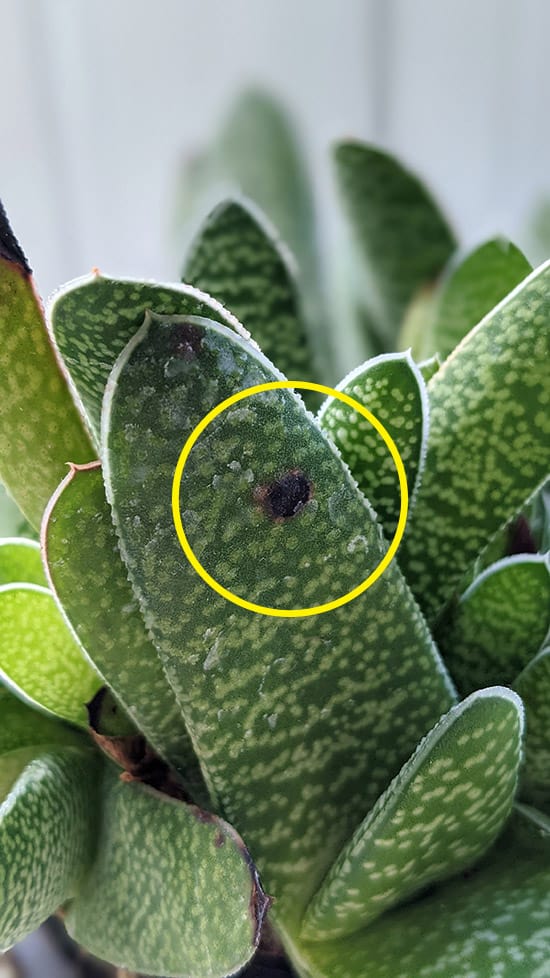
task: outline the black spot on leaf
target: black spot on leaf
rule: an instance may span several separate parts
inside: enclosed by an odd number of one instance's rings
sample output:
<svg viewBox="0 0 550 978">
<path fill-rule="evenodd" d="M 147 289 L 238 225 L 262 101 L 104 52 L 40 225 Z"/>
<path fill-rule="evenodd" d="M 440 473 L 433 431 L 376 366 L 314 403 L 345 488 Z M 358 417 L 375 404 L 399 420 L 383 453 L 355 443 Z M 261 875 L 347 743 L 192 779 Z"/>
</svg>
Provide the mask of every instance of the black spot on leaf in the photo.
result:
<svg viewBox="0 0 550 978">
<path fill-rule="evenodd" d="M 195 359 L 200 351 L 202 342 L 205 332 L 203 327 L 188 323 L 184 323 L 173 329 L 170 334 L 170 352 L 172 356 L 189 362 Z"/>
<path fill-rule="evenodd" d="M 301 470 L 293 469 L 283 475 L 268 486 L 258 487 L 255 492 L 255 500 L 260 503 L 265 513 L 272 519 L 278 521 L 286 520 L 298 514 L 312 497 L 313 493 L 313 484 Z"/>
<path fill-rule="evenodd" d="M 25 255 L 16 238 L 10 224 L 5 210 L 0 200 L 0 258 L 11 262 L 19 266 L 26 276 L 31 275 L 31 269 Z"/>
</svg>

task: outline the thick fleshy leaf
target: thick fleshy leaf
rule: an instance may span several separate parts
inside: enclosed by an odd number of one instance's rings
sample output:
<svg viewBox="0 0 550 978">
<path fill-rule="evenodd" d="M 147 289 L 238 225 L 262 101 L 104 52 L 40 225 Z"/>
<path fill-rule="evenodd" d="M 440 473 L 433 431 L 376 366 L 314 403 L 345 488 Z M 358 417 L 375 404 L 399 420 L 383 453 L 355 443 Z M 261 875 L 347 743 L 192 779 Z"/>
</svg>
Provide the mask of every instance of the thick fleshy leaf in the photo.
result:
<svg viewBox="0 0 550 978">
<path fill-rule="evenodd" d="M 221 810 L 247 839 L 270 893 L 277 898 L 276 913 L 295 916 L 359 821 L 427 731 L 453 701 L 453 693 L 425 625 L 395 563 L 365 595 L 323 617 L 274 618 L 238 608 L 205 584 L 184 556 L 175 533 L 169 503 L 174 469 L 185 439 L 208 410 L 239 389 L 279 378 L 267 360 L 230 330 L 203 320 L 185 324 L 167 321 L 148 322 L 123 353 L 109 381 L 103 415 L 104 475 L 126 563 L 149 628 L 172 680 L 196 748 Z M 386 549 L 371 511 L 333 447 L 293 391 L 277 390 L 254 396 L 230 408 L 211 424 L 191 453 L 182 478 L 180 504 L 189 541 L 212 575 L 247 599 L 283 609 L 311 606 L 336 598 L 356 586 L 379 561 Z M 165 371 L 174 340 L 185 328 L 196 355 L 178 370 Z M 139 463 L 125 432 L 132 429 L 142 452 Z"/>
<path fill-rule="evenodd" d="M 46 588 L 31 584 L 8 584 L 0 587 L 0 676 L 15 692 L 33 705 L 39 706 L 55 715 L 87 727 L 86 705 L 101 685 L 98 675 L 89 665 L 65 624 L 51 594 Z"/>
<path fill-rule="evenodd" d="M 269 902 L 262 890 L 251 859 L 240 838 L 229 825 L 214 816 L 139 784 L 120 781 L 115 766 L 106 764 L 102 795 L 102 813 L 95 862 L 67 913 L 66 924 L 71 936 L 93 953 L 117 965 L 149 974 L 190 978 L 222 978 L 239 970 L 253 954 Z"/>
<path fill-rule="evenodd" d="M 547 475 L 550 422 L 548 407 L 550 395 L 550 262 L 536 271 L 468 335 L 428 384 L 430 407 L 430 432 L 422 482 L 408 532 L 400 552 L 400 561 L 411 586 L 431 618 L 450 597 L 462 576 L 495 532 L 512 516 Z"/>
<path fill-rule="evenodd" d="M 181 774 L 192 798 L 206 805 L 208 797 L 189 736 L 156 649 L 149 638 L 117 548 L 116 536 L 109 507 L 105 498 L 102 475 L 98 464 L 79 469 L 73 468 L 52 499 L 43 526 L 43 546 L 52 590 L 86 654 L 150 743 Z"/>
<path fill-rule="evenodd" d="M 466 694 L 491 682 L 510 683 L 539 650 L 550 627 L 550 568 L 548 558 L 538 555 L 523 555 L 502 559 L 484 571 L 456 602 L 452 602 L 437 628 L 437 642 L 460 692 Z"/>
<path fill-rule="evenodd" d="M 515 793 L 522 745 L 523 709 L 518 696 L 501 686 L 477 692 L 452 709 L 429 733 L 346 845 L 308 908 L 302 930 L 303 939 L 326 940 L 355 932 L 389 908 L 400 903 L 429 884 L 455 875 L 477 861 L 496 839 L 511 811 Z"/>
<path fill-rule="evenodd" d="M 421 472 L 428 430 L 428 404 L 422 375 L 409 354 L 386 354 L 369 361 L 352 372 L 337 387 L 365 406 L 380 420 L 394 440 L 403 460 L 412 504 Z M 362 491 L 374 508 L 386 534 L 391 538 L 396 528 L 400 505 L 400 496 L 395 465 L 386 445 L 378 433 L 366 419 L 335 398 L 328 398 L 319 412 L 319 424 L 336 445 Z"/>
<path fill-rule="evenodd" d="M 0 806 L 0 948 L 7 948 L 34 930 L 61 905 L 74 895 L 90 863 L 93 854 L 96 814 L 95 793 L 98 771 L 98 755 L 87 748 L 51 747 L 29 760 Z"/>
<path fill-rule="evenodd" d="M 41 745 L 63 744 L 81 747 L 87 741 L 86 735 L 72 726 L 31 708 L 8 690 L 5 686 L 0 685 L 0 755 L 24 748 L 31 747 L 35 748 Z"/>
<path fill-rule="evenodd" d="M 2 538 L 0 542 L 0 585 L 17 582 L 26 582 L 46 586 L 46 581 L 41 559 L 40 548 L 38 542 L 22 538 Z"/>
<path fill-rule="evenodd" d="M 126 279 L 118 280 L 106 277 L 97 273 L 71 282 L 55 294 L 48 310 L 48 324 L 80 398 L 92 431 L 98 440 L 102 398 L 109 373 L 120 352 L 142 324 L 146 310 L 153 310 L 159 314 L 203 315 L 236 329 L 240 328 L 236 320 L 214 299 L 189 286 L 175 284 L 167 285 Z M 176 346 L 174 353 L 185 361 L 185 355 L 194 355 L 192 350 L 179 349 L 178 340 L 174 338 Z M 59 483 L 59 478 L 51 489 L 50 496 Z M 70 461 L 79 462 L 77 458 L 68 457 Z"/>
<path fill-rule="evenodd" d="M 452 263 L 442 282 L 437 294 L 432 322 L 422 338 L 423 344 L 419 350 L 413 350 L 414 355 L 427 356 L 437 352 L 444 358 L 448 356 L 468 332 L 482 320 L 498 303 L 530 274 L 532 267 L 519 249 L 506 239 L 498 238 L 484 243 L 458 261 Z"/>
<path fill-rule="evenodd" d="M 81 419 L 71 397 L 46 331 L 41 305 L 35 292 L 29 266 L 10 229 L 5 212 L 0 203 L 0 365 L 2 370 L 3 386 L 0 402 L 0 477 L 21 510 L 35 527 L 39 526 L 43 511 L 49 497 L 64 474 L 66 461 L 87 462 L 93 457 L 93 451 Z"/>
<path fill-rule="evenodd" d="M 514 687 L 525 702 L 526 718 L 525 757 L 522 773 L 522 796 L 542 808 L 550 814 L 550 646 L 540 652 L 515 680 Z"/>
<path fill-rule="evenodd" d="M 474 870 L 428 892 L 416 901 L 384 915 L 375 923 L 354 935 L 330 942 L 303 944 L 292 949 L 298 972 L 306 978 L 373 978 L 394 978 L 398 975 L 419 978 L 510 978 L 545 978 L 550 957 L 550 838 L 533 825 L 524 845 L 518 829 L 506 833 L 498 847 Z M 527 819 L 525 809 L 520 816 Z"/>
<path fill-rule="evenodd" d="M 338 144 L 335 151 L 336 172 L 344 206 L 373 280 L 373 305 L 385 326 L 390 348 L 407 307 L 417 292 L 434 283 L 456 246 L 454 235 L 441 211 L 427 190 L 416 176 L 402 166 L 394 157 L 372 146 L 356 142 L 346 142 Z"/>
<path fill-rule="evenodd" d="M 436 354 L 418 363 L 418 367 L 426 383 L 430 380 L 440 368 L 442 362 L 439 356 Z"/>
<path fill-rule="evenodd" d="M 310 345 L 291 268 L 275 237 L 275 231 L 268 226 L 263 215 L 248 204 L 236 201 L 227 201 L 214 210 L 197 235 L 187 259 L 183 276 L 185 281 L 217 297 L 244 324 L 267 357 L 289 378 L 301 380 L 317 380 L 313 367 L 315 352 Z"/>
</svg>

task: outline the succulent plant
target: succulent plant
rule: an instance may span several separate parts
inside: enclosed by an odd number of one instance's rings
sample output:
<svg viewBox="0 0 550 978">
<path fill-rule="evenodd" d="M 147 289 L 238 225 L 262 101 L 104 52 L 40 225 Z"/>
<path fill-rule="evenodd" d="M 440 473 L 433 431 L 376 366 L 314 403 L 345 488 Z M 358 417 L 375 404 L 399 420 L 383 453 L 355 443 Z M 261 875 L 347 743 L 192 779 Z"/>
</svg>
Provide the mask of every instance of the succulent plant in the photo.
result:
<svg viewBox="0 0 550 978">
<path fill-rule="evenodd" d="M 217 592 L 199 575 L 180 546 L 170 506 L 174 474 L 183 445 L 207 413 L 239 391 L 286 378 L 333 383 L 341 334 L 321 289 L 312 207 L 292 204 L 304 182 L 296 147 L 279 109 L 258 97 L 224 137 L 232 152 L 202 155 L 212 196 L 217 180 L 231 184 L 231 197 L 215 207 L 191 244 L 181 285 L 117 279 L 95 272 L 60 289 L 43 315 L 27 262 L 2 210 L 0 230 L 0 320 L 4 394 L 0 402 L 0 476 L 40 539 L 6 538 L 0 545 L 0 769 L 0 945 L 8 948 L 59 910 L 71 936 L 94 954 L 121 967 L 156 975 L 216 978 L 244 969 L 262 940 L 279 949 L 301 978 L 539 978 L 550 973 L 550 587 L 548 490 L 550 430 L 550 263 L 533 270 L 518 249 L 497 239 L 457 259 L 454 233 L 425 187 L 389 155 L 359 142 L 336 147 L 337 174 L 358 247 L 349 285 L 365 350 L 375 353 L 337 385 L 381 420 L 400 451 L 410 495 L 407 527 L 396 558 L 368 591 L 327 613 L 299 613 L 348 594 L 380 564 L 399 519 L 399 495 L 392 457 L 365 418 L 332 396 L 322 403 L 287 388 L 268 389 L 229 406 L 204 429 L 188 456 L 176 497 L 189 546 L 208 574 L 235 596 L 294 616 L 254 613 Z M 256 162 L 271 159 L 270 196 L 252 201 L 250 140 L 257 146 Z M 298 264 L 294 268 L 277 235 L 286 212 Z"/>
</svg>

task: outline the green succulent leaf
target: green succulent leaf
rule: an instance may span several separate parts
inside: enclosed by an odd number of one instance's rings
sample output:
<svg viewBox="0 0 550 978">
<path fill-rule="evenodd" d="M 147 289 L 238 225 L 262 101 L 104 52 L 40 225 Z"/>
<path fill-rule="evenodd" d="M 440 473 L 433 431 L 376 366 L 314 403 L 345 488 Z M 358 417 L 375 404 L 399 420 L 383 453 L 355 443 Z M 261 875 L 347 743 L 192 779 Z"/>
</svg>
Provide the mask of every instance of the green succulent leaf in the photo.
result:
<svg viewBox="0 0 550 978">
<path fill-rule="evenodd" d="M 5 538 L 0 540 L 0 586 L 10 583 L 23 582 L 46 586 L 46 580 L 41 560 L 40 549 L 38 542 L 22 538 Z"/>
<path fill-rule="evenodd" d="M 438 354 L 436 354 L 418 363 L 418 367 L 426 384 L 428 383 L 437 372 L 440 369 L 442 361 Z"/>
<path fill-rule="evenodd" d="M 244 324 L 267 357 L 292 379 L 317 380 L 312 368 L 313 354 L 302 315 L 293 273 L 287 259 L 275 237 L 274 229 L 268 227 L 264 217 L 250 205 L 236 201 L 226 201 L 215 209 L 201 229 L 190 250 L 183 275 L 185 281 L 217 297 Z"/>
<path fill-rule="evenodd" d="M 70 725 L 29 707 L 5 687 L 0 684 L 0 765 L 2 756 L 10 752 L 29 747 L 35 748 L 39 746 L 57 744 L 81 746 L 88 741 L 84 734 Z"/>
<path fill-rule="evenodd" d="M 433 285 L 456 246 L 455 237 L 440 209 L 420 180 L 392 156 L 374 147 L 358 142 L 344 142 L 336 145 L 335 156 L 336 174 L 344 206 L 373 281 L 374 291 L 373 304 L 386 330 L 387 340 L 392 345 L 408 305 L 420 290 Z"/>
<path fill-rule="evenodd" d="M 542 808 L 550 815 L 550 742 L 549 738 L 550 722 L 550 646 L 540 652 L 527 666 L 514 682 L 514 687 L 524 701 L 526 716 L 525 756 L 522 774 L 522 796 Z"/>
<path fill-rule="evenodd" d="M 412 505 L 425 453 L 428 425 L 428 405 L 425 386 L 421 373 L 409 354 L 386 354 L 369 361 L 352 372 L 337 387 L 366 407 L 380 420 L 394 440 L 404 463 Z M 328 398 L 319 411 L 319 423 L 335 444 L 348 465 L 361 490 L 374 508 L 388 538 L 392 537 L 396 528 L 400 506 L 400 498 L 395 465 L 386 445 L 378 433 L 366 419 L 335 398 Z"/>
<path fill-rule="evenodd" d="M 325 940 L 353 933 L 388 909 L 423 889 L 426 885 L 455 875 L 473 864 L 492 845 L 510 814 L 515 794 L 522 741 L 523 709 L 519 698 L 504 688 L 496 687 L 477 692 L 451 710 L 430 732 L 381 797 L 339 856 L 310 905 L 303 924 L 302 938 L 313 940 Z"/>
<path fill-rule="evenodd" d="M 43 511 L 49 497 L 62 477 L 66 461 L 87 462 L 93 457 L 93 451 L 82 421 L 72 400 L 46 331 L 41 304 L 34 289 L 30 268 L 12 233 L 4 209 L 0 203 L 0 363 L 3 379 L 3 389 L 0 401 L 0 477 L 20 509 L 35 528 L 39 527 Z"/>
<path fill-rule="evenodd" d="M 357 824 L 430 727 L 452 703 L 454 695 L 428 631 L 395 563 L 363 597 L 322 617 L 275 618 L 239 609 L 205 584 L 181 552 L 169 506 L 174 471 L 183 443 L 205 413 L 225 398 L 253 384 L 278 380 L 278 375 L 258 350 L 224 327 L 204 320 L 184 321 L 157 317 L 150 319 L 120 357 L 108 384 L 103 417 L 104 477 L 120 540 L 121 550 L 153 638 L 173 684 L 218 808 L 240 830 L 254 854 L 270 894 L 277 898 L 276 914 L 295 916 Z M 180 506 L 189 541 L 211 574 L 242 597 L 281 609 L 315 605 L 346 593 L 367 575 L 386 551 L 372 512 L 333 447 L 293 391 L 277 389 L 245 400 L 217 417 L 192 450 L 181 481 Z M 180 371 L 164 371 L 174 338 L 185 330 L 196 354 Z M 138 461 L 125 433 L 131 428 L 144 453 Z"/>
<path fill-rule="evenodd" d="M 49 326 L 77 391 L 94 437 L 99 441 L 100 414 L 105 385 L 111 369 L 120 352 L 142 324 L 146 311 L 151 309 L 160 314 L 203 315 L 239 330 L 239 323 L 216 300 L 187 285 L 164 285 L 127 279 L 119 280 L 106 277 L 97 273 L 71 282 L 56 293 L 48 310 Z M 191 351 L 180 350 L 178 355 L 184 359 Z M 50 496 L 59 483 L 60 478 L 51 489 Z M 80 461 L 69 456 L 70 461 Z"/>
<path fill-rule="evenodd" d="M 115 766 L 106 764 L 102 795 L 102 813 L 95 861 L 67 912 L 66 924 L 71 936 L 93 953 L 117 965 L 149 974 L 193 978 L 220 978 L 240 970 L 253 954 L 269 901 L 262 890 L 251 859 L 241 839 L 228 824 L 214 816 L 139 784 L 120 781 Z"/>
<path fill-rule="evenodd" d="M 519 830 L 507 832 L 495 850 L 475 869 L 428 892 L 415 903 L 405 905 L 384 915 L 369 927 L 343 939 L 291 948 L 299 972 L 309 978 L 364 978 L 367 962 L 369 978 L 393 978 L 397 975 L 427 978 L 520 978 L 543 978 L 548 970 L 548 922 L 550 914 L 550 837 L 533 824 L 528 832 L 528 844 L 520 844 Z M 527 820 L 528 813 L 524 810 L 516 816 Z"/>
<path fill-rule="evenodd" d="M 437 352 L 444 358 L 448 356 L 468 332 L 482 320 L 498 303 L 530 274 L 532 267 L 519 249 L 507 239 L 497 238 L 486 242 L 457 261 L 453 261 L 438 290 L 430 328 L 421 339 L 421 349 L 412 351 L 415 355 L 424 356 Z"/>
<path fill-rule="evenodd" d="M 548 406 L 550 395 L 550 262 L 533 273 L 513 293 L 484 319 L 468 336 L 429 382 L 430 426 L 426 459 L 416 505 L 400 554 L 400 562 L 413 589 L 429 616 L 433 617 L 452 594 L 466 570 L 500 526 L 516 513 L 524 501 L 547 476 L 550 417 Z"/>
<path fill-rule="evenodd" d="M 82 726 L 87 727 L 86 703 L 95 695 L 101 684 L 97 674 L 86 661 L 79 647 L 66 627 L 50 591 L 35 584 L 8 584 L 0 587 L 0 674 L 6 683 L 25 700 L 55 715 Z"/>
<path fill-rule="evenodd" d="M 495 680 L 509 685 L 540 648 L 550 627 L 550 567 L 548 558 L 540 555 L 524 555 L 501 559 L 480 574 L 456 602 L 452 602 L 437 629 L 437 642 L 460 692 L 466 694 Z"/>
<path fill-rule="evenodd" d="M 148 636 L 123 563 L 118 554 L 116 535 L 104 491 L 100 467 L 97 463 L 80 469 L 73 468 L 51 501 L 43 527 L 44 552 L 52 589 L 78 641 L 91 661 L 150 743 L 181 774 L 191 797 L 206 805 L 208 796 L 181 712 L 164 671 L 157 651 Z"/>
<path fill-rule="evenodd" d="M 98 771 L 98 756 L 92 750 L 53 746 L 40 751 L 35 748 L 35 756 L 31 757 L 28 748 L 14 783 L 0 804 L 0 947 L 6 949 L 34 930 L 76 892 L 93 856 L 96 812 L 95 793 Z M 0 758 L 0 772 L 3 767 L 5 755 Z"/>
</svg>

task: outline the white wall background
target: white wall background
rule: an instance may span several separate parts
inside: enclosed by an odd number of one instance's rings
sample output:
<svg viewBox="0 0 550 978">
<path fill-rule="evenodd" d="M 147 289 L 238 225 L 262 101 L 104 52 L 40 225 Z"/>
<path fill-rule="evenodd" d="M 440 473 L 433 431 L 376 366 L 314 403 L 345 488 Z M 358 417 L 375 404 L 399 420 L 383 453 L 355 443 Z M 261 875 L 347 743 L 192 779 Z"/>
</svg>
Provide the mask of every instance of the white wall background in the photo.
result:
<svg viewBox="0 0 550 978">
<path fill-rule="evenodd" d="M 281 95 L 295 110 L 323 192 L 329 184 L 325 150 L 332 137 L 352 134 L 378 141 L 399 152 L 429 178 L 469 243 L 497 230 L 518 236 L 537 195 L 550 192 L 549 61 L 550 3 L 545 0 L 281 0 L 0 0 L 2 83 L 0 90 L 0 193 L 36 273 L 42 293 L 98 264 L 106 272 L 168 277 L 176 273 L 180 257 L 170 251 L 170 221 L 178 159 L 202 143 L 241 86 L 257 80 Z"/>
</svg>

